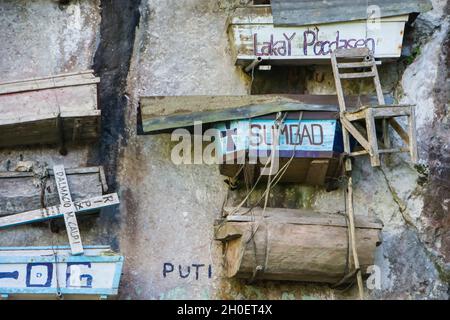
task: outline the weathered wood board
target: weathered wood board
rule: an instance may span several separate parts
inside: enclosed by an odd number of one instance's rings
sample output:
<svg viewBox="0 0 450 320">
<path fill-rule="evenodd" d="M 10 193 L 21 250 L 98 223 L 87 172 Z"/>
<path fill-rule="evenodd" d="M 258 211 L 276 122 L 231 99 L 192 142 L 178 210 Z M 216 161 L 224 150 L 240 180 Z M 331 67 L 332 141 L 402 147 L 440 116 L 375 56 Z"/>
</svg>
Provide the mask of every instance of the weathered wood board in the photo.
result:
<svg viewBox="0 0 450 320">
<path fill-rule="evenodd" d="M 0 172 L 0 217 L 3 216 L 37 209 L 43 207 L 51 207 L 59 204 L 58 194 L 54 177 L 53 170 L 48 170 L 48 174 L 45 181 L 45 188 L 41 188 L 39 178 L 34 176 L 32 172 Z M 100 196 L 108 190 L 102 167 L 88 167 L 86 168 L 67 169 L 66 172 L 72 196 L 74 201 L 78 201 Z M 44 189 L 44 195 L 41 199 L 41 193 Z"/>
<path fill-rule="evenodd" d="M 91 70 L 78 74 L 66 74 L 0 84 L 0 147 L 9 147 L 17 145 L 48 144 L 60 143 L 62 138 L 67 142 L 76 142 L 82 140 L 92 140 L 98 136 L 100 125 L 100 111 L 97 104 L 97 83 L 101 80 L 93 75 Z"/>
<path fill-rule="evenodd" d="M 114 253 L 108 246 L 86 246 L 84 256 L 71 256 L 69 247 L 34 247 L 0 248 L 0 295 L 5 295 L 13 299 L 27 298 L 52 298 L 56 299 L 61 295 L 66 299 L 75 298 L 90 299 L 117 295 L 120 281 L 124 257 Z"/>
<path fill-rule="evenodd" d="M 235 212 L 234 208 L 228 208 L 224 211 L 234 214 L 229 216 L 216 227 L 215 237 L 226 244 L 224 256 L 227 276 L 248 279 L 252 278 L 256 267 L 262 270 L 256 273 L 255 279 L 300 281 L 309 282 L 320 282 L 334 284 L 343 279 L 346 274 L 347 256 L 349 245 L 347 224 L 344 216 L 339 214 L 330 214 L 320 213 L 304 210 L 279 209 L 267 208 L 263 218 L 261 208 L 255 208 L 253 214 L 241 215 L 249 209 L 243 208 Z M 362 272 L 366 272 L 368 266 L 373 265 L 375 249 L 380 243 L 380 232 L 383 226 L 379 221 L 359 216 L 355 220 L 357 249 Z"/>
<path fill-rule="evenodd" d="M 60 204 L 56 206 L 53 206 L 10 215 L 6 216 L 0 217 L 0 229 L 15 226 L 48 220 L 49 219 L 59 218 L 63 216 Z M 94 212 L 103 208 L 119 204 L 120 202 L 117 193 L 113 193 L 78 201 L 74 201 L 75 210 L 77 214 L 83 213 Z"/>
<path fill-rule="evenodd" d="M 141 97 L 140 102 L 141 120 L 144 133 L 156 132 L 176 128 L 193 126 L 195 120 L 204 124 L 217 122 L 252 118 L 281 111 L 321 111 L 338 112 L 338 101 L 336 95 L 269 95 L 223 96 L 155 96 Z M 361 96 L 360 101 L 364 104 L 370 104 L 376 101 L 373 97 L 365 96 Z M 359 98 L 350 96 L 346 98 L 348 104 L 356 106 Z M 387 97 L 388 102 L 392 100 L 392 97 Z"/>
<path fill-rule="evenodd" d="M 334 22 L 341 22 L 357 20 L 366 20 L 369 16 L 369 24 L 374 18 L 381 17 L 396 16 L 405 14 L 429 11 L 433 8 L 430 0 L 354 0 L 329 0 L 325 1 L 309 0 L 271 0 L 270 3 L 274 18 L 274 23 L 277 25 L 287 26 L 310 25 Z"/>
<path fill-rule="evenodd" d="M 380 18 L 380 28 L 371 28 L 367 26 L 367 20 L 320 24 L 307 26 L 275 27 L 270 7 L 249 7 L 237 9 L 230 22 L 229 29 L 229 35 L 235 55 L 237 64 L 248 64 L 258 57 L 273 62 L 287 62 L 292 63 L 304 61 L 317 61 L 330 59 L 330 51 L 340 48 L 350 48 L 367 47 L 374 52 L 375 58 L 398 58 L 401 54 L 402 44 L 405 24 L 408 19 L 408 15 Z"/>
</svg>

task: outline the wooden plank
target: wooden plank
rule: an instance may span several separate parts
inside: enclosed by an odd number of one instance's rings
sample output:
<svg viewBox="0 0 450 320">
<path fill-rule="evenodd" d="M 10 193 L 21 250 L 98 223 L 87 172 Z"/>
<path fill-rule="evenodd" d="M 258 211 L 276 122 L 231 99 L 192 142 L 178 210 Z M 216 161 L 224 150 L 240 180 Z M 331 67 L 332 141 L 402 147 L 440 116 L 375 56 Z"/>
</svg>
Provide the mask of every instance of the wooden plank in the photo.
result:
<svg viewBox="0 0 450 320">
<path fill-rule="evenodd" d="M 157 96 L 140 98 L 141 118 L 144 132 L 152 132 L 176 128 L 193 126 L 194 121 L 200 121 L 204 124 L 209 123 L 243 119 L 271 114 L 281 111 L 297 111 L 301 110 L 309 112 L 337 112 L 339 109 L 337 95 L 250 95 L 248 96 L 171 96 L 163 97 Z M 363 104 L 377 104 L 376 97 L 366 96 L 361 96 L 360 99 Z M 349 105 L 355 104 L 358 100 L 358 97 L 353 96 L 349 96 L 345 98 Z"/>
<path fill-rule="evenodd" d="M 349 131 L 356 140 L 360 143 L 362 147 L 366 150 L 372 155 L 373 153 L 371 146 L 368 140 L 364 137 L 361 134 L 345 117 L 341 117 L 341 122 L 345 128 L 345 129 Z"/>
<path fill-rule="evenodd" d="M 348 155 L 352 157 L 357 156 L 367 155 L 370 153 L 366 150 L 360 150 L 362 151 L 358 151 L 352 152 Z"/>
<path fill-rule="evenodd" d="M 374 77 L 375 76 L 373 72 L 356 72 L 354 73 L 340 73 L 339 76 L 342 79 L 352 79 L 365 78 Z"/>
<path fill-rule="evenodd" d="M 388 120 L 389 124 L 393 127 L 394 131 L 397 132 L 397 133 L 405 143 L 405 144 L 409 146 L 409 137 L 407 133 L 406 132 L 397 121 L 393 118 L 389 118 Z"/>
<path fill-rule="evenodd" d="M 335 54 L 336 58 L 363 58 L 367 56 L 369 56 L 370 52 L 369 48 L 363 47 L 365 48 L 346 48 L 338 49 L 332 52 Z"/>
<path fill-rule="evenodd" d="M 411 160 L 414 164 L 418 162 L 418 153 L 417 146 L 416 129 L 415 110 L 415 106 L 411 106 L 410 113 L 410 115 L 408 119 L 409 125 L 409 142 L 410 154 Z"/>
<path fill-rule="evenodd" d="M 101 296 L 117 295 L 123 266 L 124 257 L 112 251 L 110 247 L 100 246 L 85 246 L 85 256 L 72 256 L 69 247 L 49 247 L 0 248 L 0 275 L 4 275 L 0 281 L 0 294 L 6 294 L 16 298 L 26 299 L 51 298 L 57 299 L 61 296 L 77 298 L 97 298 Z"/>
<path fill-rule="evenodd" d="M 433 7 L 430 1 L 426 0 L 373 0 L 369 1 L 365 0 L 329 0 L 325 1 L 309 0 L 270 0 L 273 13 L 273 22 L 278 26 L 286 26 L 311 25 L 311 28 L 316 25 L 324 23 L 333 23 L 360 20 L 364 21 L 370 25 L 373 19 L 368 11 L 368 6 L 372 5 L 380 11 L 375 13 L 374 16 L 383 18 L 398 19 L 400 15 L 407 15 L 414 12 L 423 12 L 431 10 Z"/>
<path fill-rule="evenodd" d="M 380 158 L 378 152 L 378 141 L 376 133 L 375 120 L 373 116 L 373 110 L 372 108 L 368 108 L 367 110 L 366 108 L 366 125 L 368 137 L 368 140 L 370 148 L 369 150 L 371 150 L 370 155 L 371 165 L 374 166 L 380 166 Z"/>
<path fill-rule="evenodd" d="M 409 148 L 390 148 L 388 149 L 381 149 L 377 152 L 380 154 L 387 153 L 397 153 L 408 152 L 410 151 Z"/>
<path fill-rule="evenodd" d="M 78 255 L 83 254 L 83 247 L 80 233 L 77 220 L 75 215 L 76 211 L 75 206 L 72 200 L 67 179 L 64 167 L 63 165 L 55 165 L 53 169 L 55 176 L 56 184 L 61 204 L 61 210 L 64 216 L 67 232 L 71 249 L 72 255 Z"/>
<path fill-rule="evenodd" d="M 372 72 L 374 75 L 374 79 L 373 79 L 376 91 L 379 104 L 380 105 L 385 105 L 385 102 L 383 93 L 379 77 L 378 71 L 376 65 L 373 65 L 372 68 Z"/>
<path fill-rule="evenodd" d="M 81 75 L 49 78 L 45 79 L 32 81 L 18 82 L 6 84 L 0 84 L 0 95 L 30 91 L 59 88 L 63 87 L 85 85 L 92 84 L 96 84 L 100 82 L 100 78 L 94 76 L 90 74 L 79 74 Z"/>
<path fill-rule="evenodd" d="M 310 164 L 307 175 L 306 180 L 306 184 L 315 185 L 322 185 L 325 180 L 325 179 L 328 169 L 330 162 L 329 160 L 313 160 Z"/>
<path fill-rule="evenodd" d="M 372 67 L 374 64 L 374 62 L 370 61 L 372 62 L 355 62 L 339 63 L 337 64 L 338 68 L 363 68 Z"/>
<path fill-rule="evenodd" d="M 340 73 L 337 64 L 337 59 L 336 54 L 334 51 L 331 55 L 331 61 L 334 79 L 335 81 L 335 86 L 337 94 L 340 113 L 341 123 L 346 111 L 346 105 L 345 98 L 340 77 L 339 76 Z M 351 153 L 349 134 L 345 126 L 343 124 L 342 129 L 344 152 L 347 154 Z M 344 162 L 345 170 L 350 172 L 352 169 L 352 165 L 350 159 L 346 159 Z"/>
<path fill-rule="evenodd" d="M 60 218 L 64 216 L 60 205 L 24 212 L 3 217 L 0 217 L 0 228 L 4 228 L 38 222 L 50 219 Z M 108 194 L 74 202 L 75 210 L 77 214 L 87 213 L 111 206 L 116 205 L 120 203 L 118 196 L 115 192 L 111 194 Z"/>
<path fill-rule="evenodd" d="M 93 74 L 94 70 L 93 69 L 89 69 L 89 70 L 66 73 L 63 73 L 49 76 L 28 78 L 17 80 L 4 82 L 0 83 L 0 86 L 8 84 L 8 85 L 11 84 L 27 82 L 35 82 L 37 81 L 50 79 L 57 78 L 63 78 L 68 76 L 72 76 L 88 74 Z"/>
<path fill-rule="evenodd" d="M 348 179 L 347 200 L 347 214 L 349 221 L 349 229 L 351 249 L 352 254 L 354 261 L 354 266 L 357 273 L 357 281 L 359 292 L 359 296 L 362 301 L 364 298 L 364 288 L 362 280 L 362 272 L 358 255 L 356 235 L 356 229 L 354 216 L 353 205 L 353 189 L 352 178 L 350 175 Z"/>
</svg>

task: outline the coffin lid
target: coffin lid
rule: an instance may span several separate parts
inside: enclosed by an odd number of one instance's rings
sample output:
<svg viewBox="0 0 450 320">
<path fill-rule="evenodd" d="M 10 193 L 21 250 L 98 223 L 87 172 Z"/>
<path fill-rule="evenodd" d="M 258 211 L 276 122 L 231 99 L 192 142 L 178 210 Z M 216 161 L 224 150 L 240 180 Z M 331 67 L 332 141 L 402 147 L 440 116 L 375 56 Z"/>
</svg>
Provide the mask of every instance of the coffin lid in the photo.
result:
<svg viewBox="0 0 450 320">
<path fill-rule="evenodd" d="M 225 96 L 153 96 L 140 98 L 140 106 L 142 130 L 145 133 L 156 132 L 175 128 L 192 127 L 195 121 L 200 121 L 204 124 L 257 117 L 278 112 L 289 111 L 334 112 L 339 112 L 337 96 L 333 95 L 272 95 Z M 376 103 L 376 97 L 360 96 L 360 103 L 365 104 Z M 358 97 L 345 97 L 349 105 L 357 104 Z M 392 97 L 386 96 L 387 101 L 392 101 Z"/>
<path fill-rule="evenodd" d="M 380 17 L 396 16 L 405 14 L 425 12 L 431 10 L 432 6 L 430 0 L 410 0 L 406 1 L 402 0 L 329 0 L 325 1 L 309 0 L 271 0 L 272 10 L 274 25 L 285 26 L 297 26 L 338 22 L 368 19 L 368 15 L 367 11 L 369 6 L 378 6 L 380 9 Z"/>
</svg>

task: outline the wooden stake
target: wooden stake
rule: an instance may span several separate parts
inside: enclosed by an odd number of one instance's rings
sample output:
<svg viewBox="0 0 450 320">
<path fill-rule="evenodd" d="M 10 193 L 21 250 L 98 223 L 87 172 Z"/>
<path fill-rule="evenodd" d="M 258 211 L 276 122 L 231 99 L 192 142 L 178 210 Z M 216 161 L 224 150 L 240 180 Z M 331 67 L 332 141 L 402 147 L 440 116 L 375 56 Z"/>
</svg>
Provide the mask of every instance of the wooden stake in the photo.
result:
<svg viewBox="0 0 450 320">
<path fill-rule="evenodd" d="M 347 205 L 349 224 L 351 244 L 352 253 L 354 261 L 355 268 L 357 271 L 357 275 L 356 273 L 360 300 L 364 300 L 364 290 L 362 278 L 359 261 L 357 251 L 355 231 L 355 227 L 353 207 L 353 192 L 352 179 L 351 174 L 348 179 Z"/>
</svg>

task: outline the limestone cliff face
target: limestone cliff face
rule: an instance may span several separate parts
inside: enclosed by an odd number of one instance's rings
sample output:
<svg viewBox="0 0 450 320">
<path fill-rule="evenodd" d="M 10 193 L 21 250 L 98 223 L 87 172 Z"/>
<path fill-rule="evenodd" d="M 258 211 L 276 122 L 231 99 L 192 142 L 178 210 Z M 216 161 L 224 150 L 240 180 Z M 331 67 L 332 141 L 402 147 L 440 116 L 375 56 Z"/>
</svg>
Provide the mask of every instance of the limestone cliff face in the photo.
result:
<svg viewBox="0 0 450 320">
<path fill-rule="evenodd" d="M 103 118 L 102 138 L 97 145 L 69 147 L 69 155 L 63 157 L 52 147 L 18 148 L 0 151 L 0 169 L 5 170 L 21 160 L 36 160 L 50 164 L 61 161 L 68 167 L 101 164 L 106 166 L 110 185 L 119 191 L 121 206 L 98 216 L 81 219 L 80 228 L 85 244 L 111 244 L 127 258 L 119 297 L 141 299 L 202 298 L 335 299 L 356 297 L 355 288 L 343 293 L 325 286 L 287 282 L 258 282 L 251 285 L 224 277 L 222 271 L 222 247 L 213 240 L 213 222 L 218 217 L 228 191 L 216 165 L 174 165 L 169 157 L 173 143 L 168 134 L 140 136 L 135 133 L 139 95 L 245 95 L 251 91 L 250 80 L 233 62 L 226 32 L 228 16 L 239 1 L 181 0 L 101 1 L 71 1 L 64 5 L 50 0 L 28 1 L 0 1 L 0 12 L 1 40 L 8 45 L 0 47 L 0 71 L 2 79 L 9 80 L 94 68 L 102 80 L 100 95 Z M 383 243 L 377 250 L 376 263 L 381 269 L 381 288 L 367 291 L 367 298 L 402 298 L 425 299 L 448 298 L 450 264 L 449 193 L 450 169 L 448 107 L 448 42 L 449 26 L 447 0 L 433 0 L 433 10 L 418 17 L 408 35 L 416 46 L 414 58 L 383 65 L 380 69 L 384 90 L 393 94 L 400 102 L 417 104 L 417 111 L 420 166 L 411 166 L 407 159 L 395 155 L 385 159 L 381 168 L 373 169 L 367 159 L 357 158 L 353 174 L 355 187 L 355 213 L 379 217 L 384 222 Z M 278 186 L 269 200 L 270 206 L 296 208 L 309 207 L 321 212 L 344 210 L 342 191 L 327 192 L 321 189 L 298 185 Z M 47 225 L 34 225 L 0 231 L 1 246 L 66 244 L 65 228 L 53 234 Z M 335 93 L 330 67 L 309 67 L 294 73 L 299 89 L 311 94 Z M 229 204 L 239 200 L 242 192 L 230 193 Z M 183 275 L 190 270 L 189 277 L 180 278 L 180 269 Z"/>
</svg>

